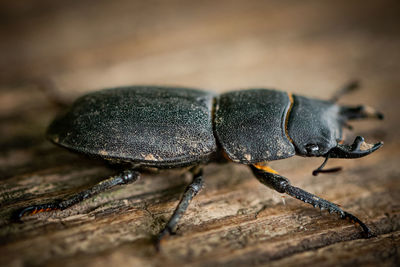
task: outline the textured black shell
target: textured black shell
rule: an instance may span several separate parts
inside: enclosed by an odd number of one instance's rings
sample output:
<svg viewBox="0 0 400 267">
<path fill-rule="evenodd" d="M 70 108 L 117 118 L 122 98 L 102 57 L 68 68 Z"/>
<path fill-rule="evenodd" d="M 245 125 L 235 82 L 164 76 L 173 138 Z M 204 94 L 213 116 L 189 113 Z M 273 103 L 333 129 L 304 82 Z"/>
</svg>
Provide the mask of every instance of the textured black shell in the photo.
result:
<svg viewBox="0 0 400 267">
<path fill-rule="evenodd" d="M 218 98 L 217 102 L 215 118 L 215 132 L 220 143 L 227 156 L 233 161 L 247 164 L 286 158 L 296 155 L 294 147 L 286 135 L 285 128 L 286 117 L 291 104 L 288 94 L 280 91 L 265 89 L 252 89 L 246 90 L 230 92 L 223 94 Z"/>
<path fill-rule="evenodd" d="M 83 96 L 76 101 L 67 112 L 57 117 L 48 128 L 48 137 L 57 144 L 78 152 L 93 155 L 112 160 L 132 162 L 148 166 L 175 166 L 207 161 L 217 149 L 212 127 L 212 110 L 213 94 L 197 90 L 180 88 L 146 87 L 135 86 L 103 90 Z"/>
</svg>

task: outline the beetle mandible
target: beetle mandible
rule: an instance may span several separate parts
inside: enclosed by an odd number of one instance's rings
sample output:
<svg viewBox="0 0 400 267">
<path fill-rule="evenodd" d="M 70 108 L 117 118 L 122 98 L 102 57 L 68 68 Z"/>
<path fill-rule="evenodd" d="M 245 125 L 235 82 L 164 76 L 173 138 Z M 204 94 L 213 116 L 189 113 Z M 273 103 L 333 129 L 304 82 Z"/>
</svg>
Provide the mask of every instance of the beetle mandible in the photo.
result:
<svg viewBox="0 0 400 267">
<path fill-rule="evenodd" d="M 131 183 L 137 180 L 143 168 L 167 168 L 190 167 L 193 179 L 186 189 L 172 216 L 157 237 L 157 245 L 166 234 L 172 234 L 190 202 L 203 186 L 202 166 L 208 163 L 230 161 L 249 166 L 256 178 L 265 185 L 281 193 L 285 193 L 304 202 L 338 215 L 359 224 L 367 237 L 373 236 L 372 232 L 361 220 L 330 202 L 294 186 L 284 177 L 266 165 L 270 161 L 283 159 L 297 155 L 308 157 L 324 157 L 326 161 L 312 173 L 336 171 L 339 169 L 322 169 L 329 158 L 358 158 L 368 155 L 381 147 L 383 143 L 368 144 L 359 135 L 352 144 L 342 144 L 342 128 L 348 126 L 347 121 L 366 118 L 383 118 L 382 114 L 369 107 L 363 106 L 342 106 L 335 103 L 339 97 L 357 87 L 357 83 L 350 83 L 328 101 L 314 99 L 271 89 L 252 89 L 229 92 L 218 95 L 194 89 L 151 86 L 136 86 L 107 89 L 88 94 L 80 98 L 65 112 L 57 116 L 48 128 L 47 137 L 56 144 L 73 151 L 96 157 L 115 163 L 129 164 L 129 168 L 120 173 L 105 180 L 91 188 L 63 200 L 24 208 L 17 213 L 19 219 L 24 215 L 45 211 L 62 210 L 117 185 Z"/>
</svg>

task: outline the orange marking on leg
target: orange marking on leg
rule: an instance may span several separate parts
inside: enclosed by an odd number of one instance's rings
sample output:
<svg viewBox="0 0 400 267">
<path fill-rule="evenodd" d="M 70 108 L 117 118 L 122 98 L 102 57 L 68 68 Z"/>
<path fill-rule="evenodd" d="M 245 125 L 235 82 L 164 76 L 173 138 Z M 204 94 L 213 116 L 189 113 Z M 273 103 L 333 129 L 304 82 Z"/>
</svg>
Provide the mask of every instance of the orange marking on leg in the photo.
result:
<svg viewBox="0 0 400 267">
<path fill-rule="evenodd" d="M 275 174 L 279 174 L 279 173 L 268 166 L 266 165 L 262 165 L 262 163 L 258 163 L 253 165 L 254 166 L 258 169 L 262 170 L 266 172 Z"/>
</svg>

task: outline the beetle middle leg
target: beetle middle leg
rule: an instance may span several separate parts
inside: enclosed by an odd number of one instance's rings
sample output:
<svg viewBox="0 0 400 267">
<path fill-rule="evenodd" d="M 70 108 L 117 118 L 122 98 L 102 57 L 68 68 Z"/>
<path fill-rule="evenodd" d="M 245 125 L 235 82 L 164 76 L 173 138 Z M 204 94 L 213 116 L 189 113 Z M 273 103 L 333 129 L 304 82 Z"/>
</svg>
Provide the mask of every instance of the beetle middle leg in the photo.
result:
<svg viewBox="0 0 400 267">
<path fill-rule="evenodd" d="M 175 229 L 179 221 L 187 209 L 192 199 L 199 193 L 203 186 L 203 172 L 201 168 L 194 167 L 191 171 L 193 174 L 193 179 L 191 183 L 186 188 L 184 193 L 180 200 L 180 201 L 173 214 L 165 226 L 156 237 L 156 249 L 159 250 L 161 240 L 168 234 L 174 234 Z"/>
<path fill-rule="evenodd" d="M 100 182 L 92 187 L 88 189 L 78 193 L 64 200 L 56 201 L 48 203 L 30 206 L 17 211 L 15 215 L 15 219 L 19 220 L 25 215 L 30 215 L 42 212 L 46 212 L 56 210 L 63 210 L 72 206 L 80 202 L 93 196 L 109 189 L 117 185 L 132 183 L 138 180 L 140 173 L 136 171 L 130 170 L 126 170 L 118 174 Z"/>
<path fill-rule="evenodd" d="M 285 193 L 304 202 L 312 205 L 316 208 L 320 208 L 322 210 L 327 210 L 331 213 L 336 213 L 343 219 L 348 219 L 355 223 L 359 224 L 363 230 L 364 233 L 367 238 L 374 236 L 371 231 L 363 222 L 353 215 L 343 210 L 336 205 L 326 200 L 312 194 L 300 188 L 292 186 L 287 178 L 280 175 L 275 171 L 266 166 L 258 165 L 250 165 L 251 169 L 258 180 L 265 185 L 281 193 Z"/>
</svg>

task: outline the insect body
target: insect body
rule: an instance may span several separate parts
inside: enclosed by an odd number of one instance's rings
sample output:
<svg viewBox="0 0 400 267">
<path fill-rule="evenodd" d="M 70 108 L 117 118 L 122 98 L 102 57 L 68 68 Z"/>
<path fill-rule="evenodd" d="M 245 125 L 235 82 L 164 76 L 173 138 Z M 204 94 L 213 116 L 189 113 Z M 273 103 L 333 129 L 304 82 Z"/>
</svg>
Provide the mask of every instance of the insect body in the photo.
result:
<svg viewBox="0 0 400 267">
<path fill-rule="evenodd" d="M 129 168 L 91 188 L 62 201 L 28 207 L 19 212 L 19 217 L 36 212 L 67 208 L 81 201 L 116 185 L 134 182 L 138 179 L 140 169 L 148 167 L 167 168 L 190 166 L 193 177 L 193 181 L 186 189 L 172 217 L 158 236 L 158 242 L 167 234 L 173 232 L 193 197 L 201 190 L 203 183 L 202 166 L 210 162 L 228 160 L 249 166 L 259 181 L 277 191 L 291 196 L 359 223 L 368 237 L 372 234 L 369 228 L 361 221 L 353 215 L 344 211 L 334 204 L 291 185 L 289 180 L 268 167 L 266 162 L 291 157 L 295 155 L 325 157 L 325 162 L 313 173 L 332 171 L 322 169 L 328 158 L 356 158 L 368 155 L 382 146 L 382 142 L 371 145 L 366 143 L 362 137 L 357 137 L 352 145 L 341 144 L 342 128 L 347 125 L 348 120 L 371 117 L 382 118 L 381 114 L 363 106 L 351 107 L 338 105 L 333 101 L 317 100 L 270 89 L 253 89 L 230 92 L 219 95 L 192 89 L 137 86 L 102 90 L 79 98 L 67 111 L 59 115 L 50 125 L 47 132 L 49 139 L 58 145 L 80 153 L 98 157 L 111 162 L 128 164 Z"/>
</svg>

